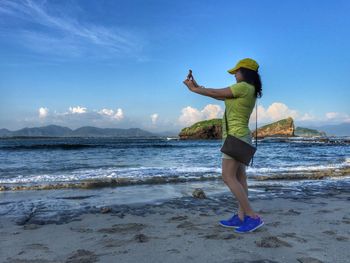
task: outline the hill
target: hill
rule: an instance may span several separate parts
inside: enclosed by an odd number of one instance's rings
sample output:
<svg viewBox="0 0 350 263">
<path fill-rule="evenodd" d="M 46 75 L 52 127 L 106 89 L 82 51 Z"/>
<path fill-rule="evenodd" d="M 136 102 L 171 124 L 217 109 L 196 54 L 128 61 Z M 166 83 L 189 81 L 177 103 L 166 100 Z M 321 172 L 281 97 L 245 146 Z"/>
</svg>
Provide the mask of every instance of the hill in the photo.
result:
<svg viewBox="0 0 350 263">
<path fill-rule="evenodd" d="M 87 126 L 83 127 L 73 130 L 69 128 L 56 125 L 48 125 L 48 126 L 28 128 L 24 128 L 16 131 L 10 131 L 6 129 L 0 129 L 0 137 L 153 137 L 157 135 L 147 131 L 137 128 L 124 129 L 114 128 L 102 128 Z"/>
<path fill-rule="evenodd" d="M 207 120 L 198 122 L 189 127 L 183 128 L 179 134 L 180 139 L 217 139 L 221 138 L 222 134 L 221 123 L 222 123 L 222 119 L 210 119 L 212 120 Z"/>
<path fill-rule="evenodd" d="M 311 129 L 307 128 L 297 127 L 294 132 L 295 136 L 305 137 L 309 137 L 322 136 L 322 137 L 326 136 L 326 134 L 325 132 L 321 132 L 315 129 Z"/>
<path fill-rule="evenodd" d="M 293 137 L 294 135 L 295 128 L 293 118 L 289 117 L 290 118 L 283 119 L 261 127 L 257 129 L 257 137 L 261 138 L 262 137 Z M 255 138 L 256 132 L 255 130 L 252 134 L 253 138 L 254 136 Z"/>
</svg>

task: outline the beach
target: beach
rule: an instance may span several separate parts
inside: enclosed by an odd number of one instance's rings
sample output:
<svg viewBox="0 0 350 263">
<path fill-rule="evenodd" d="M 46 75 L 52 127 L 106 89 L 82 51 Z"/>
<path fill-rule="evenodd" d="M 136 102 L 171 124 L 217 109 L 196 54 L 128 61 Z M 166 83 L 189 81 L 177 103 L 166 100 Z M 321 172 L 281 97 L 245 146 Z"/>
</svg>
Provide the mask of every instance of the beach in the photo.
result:
<svg viewBox="0 0 350 263">
<path fill-rule="evenodd" d="M 0 248 L 1 262 L 174 262 L 349 262 L 350 216 L 350 188 L 333 187 L 325 190 L 320 194 L 313 194 L 300 196 L 268 197 L 251 197 L 252 206 L 264 220 L 265 225 L 252 233 L 241 234 L 235 233 L 233 229 L 220 226 L 218 221 L 229 217 L 238 206 L 230 192 L 208 195 L 204 200 L 189 196 L 173 199 L 157 204 L 136 204 L 101 207 L 91 212 L 67 219 L 62 219 L 58 222 L 44 221 L 36 222 L 29 217 L 23 222 L 0 218 Z"/>
<path fill-rule="evenodd" d="M 263 218 L 265 224 L 253 233 L 239 234 L 232 229 L 219 226 L 219 220 L 228 219 L 237 210 L 237 203 L 221 178 L 221 140 L 194 140 L 188 141 L 163 139 L 77 138 L 50 138 L 46 139 L 5 139 L 0 141 L 0 157 L 3 161 L 0 173 L 0 263 L 69 262 L 252 262 L 304 262 L 321 262 L 338 263 L 349 262 L 350 254 L 350 148 L 348 138 L 336 138 L 332 141 L 303 138 L 278 138 L 259 140 L 254 165 L 247 168 L 249 196 L 253 209 Z M 192 192 L 199 188 L 204 191 L 206 198 L 195 198 Z"/>
</svg>

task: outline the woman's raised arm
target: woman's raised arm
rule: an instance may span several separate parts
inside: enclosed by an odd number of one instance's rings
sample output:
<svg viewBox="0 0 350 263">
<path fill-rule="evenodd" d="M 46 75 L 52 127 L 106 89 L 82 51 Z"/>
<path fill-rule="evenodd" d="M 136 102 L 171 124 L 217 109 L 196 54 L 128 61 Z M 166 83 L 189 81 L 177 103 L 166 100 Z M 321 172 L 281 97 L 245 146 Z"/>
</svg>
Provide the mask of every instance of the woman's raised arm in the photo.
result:
<svg viewBox="0 0 350 263">
<path fill-rule="evenodd" d="M 206 88 L 203 86 L 198 86 L 191 80 L 187 79 L 182 82 L 189 88 L 189 90 L 198 94 L 214 98 L 215 99 L 221 100 L 225 100 L 227 98 L 233 98 L 233 95 L 231 90 L 229 87 L 225 88 L 218 89 L 210 88 Z"/>
<path fill-rule="evenodd" d="M 199 94 L 202 95 L 211 97 L 215 99 L 222 100 L 233 98 L 233 95 L 231 90 L 229 87 L 225 88 L 218 89 L 212 88 L 205 88 L 204 86 L 200 86 L 199 88 L 193 91 L 194 92 Z"/>
</svg>

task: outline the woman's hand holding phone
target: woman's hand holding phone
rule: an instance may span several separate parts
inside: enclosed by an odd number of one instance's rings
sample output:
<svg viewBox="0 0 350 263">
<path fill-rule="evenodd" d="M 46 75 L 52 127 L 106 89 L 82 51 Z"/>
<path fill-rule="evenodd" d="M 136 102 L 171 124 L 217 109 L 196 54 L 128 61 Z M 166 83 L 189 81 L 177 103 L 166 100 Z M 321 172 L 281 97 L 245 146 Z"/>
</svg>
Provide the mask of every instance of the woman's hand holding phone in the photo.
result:
<svg viewBox="0 0 350 263">
<path fill-rule="evenodd" d="M 190 69 L 186 79 L 182 82 L 192 91 L 196 90 L 195 89 L 200 87 L 195 80 L 192 74 L 192 70 Z"/>
</svg>

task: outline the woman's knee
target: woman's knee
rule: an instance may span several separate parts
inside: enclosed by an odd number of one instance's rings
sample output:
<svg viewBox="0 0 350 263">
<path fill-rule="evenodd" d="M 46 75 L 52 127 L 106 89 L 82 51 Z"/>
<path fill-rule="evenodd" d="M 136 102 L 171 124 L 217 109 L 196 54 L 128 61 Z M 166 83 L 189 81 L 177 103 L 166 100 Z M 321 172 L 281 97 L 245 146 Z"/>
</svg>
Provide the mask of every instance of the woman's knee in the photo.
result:
<svg viewBox="0 0 350 263">
<path fill-rule="evenodd" d="M 224 173 L 223 171 L 222 176 L 222 178 L 224 182 L 225 184 L 226 182 L 226 184 L 231 182 L 234 181 L 234 176 L 230 174 Z"/>
<path fill-rule="evenodd" d="M 222 177 L 223 181 L 226 185 L 238 184 L 239 182 L 239 180 L 235 177 L 237 176 L 229 175 L 224 175 L 223 173 Z"/>
<path fill-rule="evenodd" d="M 246 177 L 246 167 L 245 165 L 241 163 L 238 168 L 237 171 L 237 178 L 241 179 L 245 179 Z"/>
<path fill-rule="evenodd" d="M 223 159 L 222 168 L 222 176 L 223 180 L 225 183 L 229 182 L 233 182 L 237 181 L 237 171 L 239 164 L 237 161 L 228 159 Z"/>
</svg>

